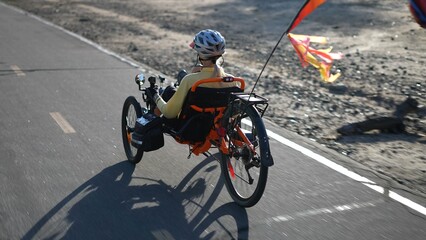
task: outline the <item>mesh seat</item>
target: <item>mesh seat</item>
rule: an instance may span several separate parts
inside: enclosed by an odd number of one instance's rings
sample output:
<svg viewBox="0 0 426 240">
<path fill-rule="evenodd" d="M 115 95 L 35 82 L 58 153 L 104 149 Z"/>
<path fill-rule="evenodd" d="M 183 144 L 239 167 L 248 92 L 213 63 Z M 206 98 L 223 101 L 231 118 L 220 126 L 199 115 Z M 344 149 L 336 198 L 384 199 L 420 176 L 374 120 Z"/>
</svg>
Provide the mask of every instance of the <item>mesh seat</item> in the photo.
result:
<svg viewBox="0 0 426 240">
<path fill-rule="evenodd" d="M 226 108 L 229 101 L 229 95 L 233 92 L 242 92 L 244 88 L 244 80 L 240 78 L 228 77 L 222 78 L 210 78 L 196 82 L 189 91 L 181 112 L 179 116 L 179 123 L 182 123 L 178 127 L 177 136 L 183 141 L 191 143 L 202 142 L 205 140 L 211 129 L 214 129 L 215 118 Z M 211 88 L 203 86 L 209 83 L 218 82 L 230 83 L 235 81 L 241 82 L 239 87 L 235 86 L 220 88 Z"/>
</svg>

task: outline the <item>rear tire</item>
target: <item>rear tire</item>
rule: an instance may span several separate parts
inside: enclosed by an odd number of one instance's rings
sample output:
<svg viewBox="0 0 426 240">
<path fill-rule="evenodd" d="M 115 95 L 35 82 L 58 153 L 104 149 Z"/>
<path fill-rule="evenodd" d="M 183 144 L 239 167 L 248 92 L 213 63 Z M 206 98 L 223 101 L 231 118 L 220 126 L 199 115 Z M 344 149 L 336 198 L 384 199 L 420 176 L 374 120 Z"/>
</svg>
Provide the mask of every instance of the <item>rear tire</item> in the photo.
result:
<svg viewBox="0 0 426 240">
<path fill-rule="evenodd" d="M 123 107 L 121 124 L 124 149 L 129 162 L 136 164 L 140 162 L 142 158 L 143 154 L 142 150 L 132 146 L 131 141 L 131 135 L 135 128 L 136 120 L 142 116 L 142 110 L 140 105 L 134 96 L 129 96 L 125 101 Z"/>
<path fill-rule="evenodd" d="M 252 106 L 244 107 L 244 111 L 240 113 L 243 119 L 238 120 L 234 118 L 224 120 L 229 123 L 226 133 L 226 138 L 231 140 L 229 142 L 229 154 L 222 153 L 221 167 L 227 189 L 234 201 L 239 205 L 243 207 L 252 207 L 259 201 L 263 194 L 266 185 L 268 174 L 268 168 L 261 163 L 261 159 L 267 155 L 268 145 L 265 141 L 259 141 L 259 139 L 267 139 L 267 134 L 261 117 L 256 109 Z M 237 124 L 249 139 L 255 150 L 255 154 L 251 152 L 246 144 L 239 146 L 233 144 L 232 139 L 238 138 L 236 131 L 232 124 Z M 251 166 L 247 172 L 246 166 Z M 228 116 L 235 116 L 233 113 Z"/>
</svg>

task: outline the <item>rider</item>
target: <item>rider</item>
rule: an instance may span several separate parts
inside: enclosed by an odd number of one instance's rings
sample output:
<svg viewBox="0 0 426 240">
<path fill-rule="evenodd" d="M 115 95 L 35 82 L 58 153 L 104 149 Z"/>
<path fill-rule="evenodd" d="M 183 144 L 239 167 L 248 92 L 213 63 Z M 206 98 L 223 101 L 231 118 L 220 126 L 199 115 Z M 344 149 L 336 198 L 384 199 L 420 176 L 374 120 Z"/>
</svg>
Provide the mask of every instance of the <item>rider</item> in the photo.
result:
<svg viewBox="0 0 426 240">
<path fill-rule="evenodd" d="M 175 118 L 179 115 L 188 92 L 194 83 L 200 80 L 216 77 L 220 77 L 231 76 L 227 74 L 219 64 L 218 61 L 225 52 L 225 38 L 217 31 L 209 29 L 201 31 L 195 35 L 193 41 L 190 45 L 197 53 L 198 60 L 201 64 L 194 67 L 191 73 L 185 76 L 177 89 L 170 99 L 164 99 L 166 94 L 163 92 L 163 97 L 158 94 L 157 90 L 151 88 L 149 94 L 155 102 L 159 110 L 163 115 L 165 117 L 169 119 Z M 238 87 L 239 83 L 237 82 L 216 82 L 203 85 L 205 87 L 215 88 Z M 166 89 L 166 91 L 171 89 Z"/>
</svg>

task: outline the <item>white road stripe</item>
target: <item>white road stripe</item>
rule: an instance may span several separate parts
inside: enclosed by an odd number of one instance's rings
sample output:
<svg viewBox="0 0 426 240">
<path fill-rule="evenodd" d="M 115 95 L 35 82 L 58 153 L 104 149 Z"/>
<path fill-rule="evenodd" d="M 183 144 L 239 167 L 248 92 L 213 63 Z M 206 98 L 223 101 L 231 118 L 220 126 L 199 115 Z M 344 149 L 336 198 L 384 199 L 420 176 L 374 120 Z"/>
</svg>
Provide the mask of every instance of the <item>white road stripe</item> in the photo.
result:
<svg viewBox="0 0 426 240">
<path fill-rule="evenodd" d="M 380 193 L 385 193 L 384 187 L 377 186 L 377 184 L 372 181 L 353 172 L 323 157 L 318 154 L 314 153 L 310 150 L 303 147 L 271 131 L 267 130 L 269 136 L 286 145 L 302 153 L 327 166 L 355 180 L 360 181 L 365 185 L 374 190 Z M 18 12 L 25 14 L 46 24 L 62 31 L 94 47 L 101 51 L 118 59 L 123 62 L 135 67 L 142 69 L 142 66 L 135 62 L 106 49 L 95 43 L 79 35 L 69 31 L 52 23 L 34 15 L 22 10 L 16 8 L 9 5 L 4 4 L 0 2 L 0 4 L 13 9 Z M 387 192 L 391 198 L 403 204 L 424 215 L 426 215 L 426 208 L 392 191 Z"/>
<path fill-rule="evenodd" d="M 136 68 L 143 68 L 138 64 L 133 61 L 134 60 L 128 59 L 126 58 L 101 46 L 86 38 L 75 33 L 65 29 L 59 26 L 40 17 L 23 10 L 10 5 L 5 4 L 0 1 L 0 4 L 6 7 L 23 14 L 33 18 L 47 25 L 57 29 L 70 35 L 80 40 L 81 41 L 86 43 L 105 53 L 118 59 L 121 61 L 126 63 Z"/>
<path fill-rule="evenodd" d="M 416 203 L 409 199 L 404 197 L 393 191 L 389 191 L 378 185 L 374 182 L 356 173 L 351 171 L 344 167 L 322 156 L 285 138 L 267 129 L 268 136 L 289 147 L 295 150 L 300 152 L 305 155 L 330 168 L 352 179 L 362 183 L 364 185 L 382 194 L 386 194 L 392 199 L 426 216 L 426 208 L 420 204 Z"/>
<path fill-rule="evenodd" d="M 74 129 L 64 117 L 58 112 L 51 112 L 50 114 L 51 116 L 61 128 L 62 129 L 64 133 L 75 133 L 76 131 Z"/>
<path fill-rule="evenodd" d="M 347 211 L 363 208 L 368 207 L 373 207 L 380 203 L 384 202 L 384 200 L 379 200 L 377 201 L 366 202 L 360 203 L 355 203 L 343 205 L 339 205 L 328 208 L 313 209 L 311 210 L 303 211 L 299 212 L 289 215 L 284 215 L 273 217 L 267 220 L 268 223 L 275 222 L 284 222 L 289 221 L 296 220 L 299 218 L 314 216 L 322 214 L 328 214 Z"/>
<path fill-rule="evenodd" d="M 320 155 L 285 138 L 267 129 L 268 136 L 289 147 L 297 151 L 336 171 L 352 179 L 357 181 L 381 194 L 385 194 L 392 199 L 426 216 L 426 208 L 423 206 L 409 199 L 404 197 L 393 191 L 386 190 L 374 182 L 356 173 L 351 171 L 344 167 Z M 242 122 L 250 126 L 251 126 L 251 122 L 247 120 L 243 119 Z"/>
<path fill-rule="evenodd" d="M 17 76 L 25 76 L 26 74 L 16 65 L 11 65 L 10 68 L 14 71 Z"/>
</svg>

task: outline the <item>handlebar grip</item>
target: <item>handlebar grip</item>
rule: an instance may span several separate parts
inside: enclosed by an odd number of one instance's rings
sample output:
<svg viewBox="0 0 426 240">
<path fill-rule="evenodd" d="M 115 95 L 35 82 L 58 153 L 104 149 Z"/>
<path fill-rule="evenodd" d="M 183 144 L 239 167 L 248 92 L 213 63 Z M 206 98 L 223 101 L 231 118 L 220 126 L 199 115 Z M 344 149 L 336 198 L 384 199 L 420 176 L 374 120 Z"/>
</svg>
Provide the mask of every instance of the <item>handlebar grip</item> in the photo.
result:
<svg viewBox="0 0 426 240">
<path fill-rule="evenodd" d="M 151 76 L 148 78 L 149 84 L 150 82 L 150 87 L 154 87 L 156 82 L 156 77 L 155 76 Z"/>
</svg>

